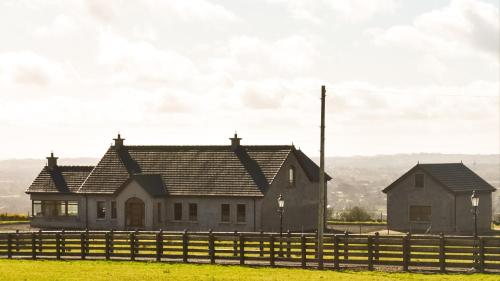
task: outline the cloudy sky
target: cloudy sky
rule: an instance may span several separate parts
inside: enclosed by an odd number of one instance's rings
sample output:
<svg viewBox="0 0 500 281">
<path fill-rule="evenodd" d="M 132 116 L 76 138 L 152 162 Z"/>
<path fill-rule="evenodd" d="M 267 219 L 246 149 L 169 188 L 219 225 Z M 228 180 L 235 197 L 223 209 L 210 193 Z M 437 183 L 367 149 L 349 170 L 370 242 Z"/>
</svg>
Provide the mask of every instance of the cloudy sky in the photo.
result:
<svg viewBox="0 0 500 281">
<path fill-rule="evenodd" d="M 425 152 L 458 153 L 500 153 L 499 45 L 499 2 L 483 0 L 435 0 L 421 1 L 375 0 L 258 0 L 250 1 L 220 0 L 71 1 L 65 0 L 24 1 L 18 0 L 0 0 L 0 121 L 1 143 L 0 158 L 42 158 L 52 150 L 61 157 L 101 157 L 118 131 L 124 136 L 127 144 L 226 144 L 235 130 L 243 139 L 242 144 L 294 144 L 312 156 L 319 155 L 319 133 L 320 85 L 327 85 L 327 155 L 364 155 Z"/>
</svg>

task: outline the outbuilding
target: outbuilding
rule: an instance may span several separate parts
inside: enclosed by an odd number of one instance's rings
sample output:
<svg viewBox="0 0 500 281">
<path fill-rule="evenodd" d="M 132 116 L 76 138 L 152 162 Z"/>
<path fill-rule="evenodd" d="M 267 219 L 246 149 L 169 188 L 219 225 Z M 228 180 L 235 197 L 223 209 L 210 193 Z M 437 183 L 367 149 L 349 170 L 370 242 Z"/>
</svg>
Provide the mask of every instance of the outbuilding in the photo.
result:
<svg viewBox="0 0 500 281">
<path fill-rule="evenodd" d="M 471 196 L 474 191 L 480 199 L 477 209 L 477 233 L 484 233 L 491 230 L 492 214 L 492 194 L 496 189 L 462 163 L 440 163 L 438 164 L 418 164 L 403 175 L 383 190 L 387 195 L 387 221 L 389 229 L 404 232 L 411 232 L 472 234 L 474 230 L 474 217 Z"/>
</svg>

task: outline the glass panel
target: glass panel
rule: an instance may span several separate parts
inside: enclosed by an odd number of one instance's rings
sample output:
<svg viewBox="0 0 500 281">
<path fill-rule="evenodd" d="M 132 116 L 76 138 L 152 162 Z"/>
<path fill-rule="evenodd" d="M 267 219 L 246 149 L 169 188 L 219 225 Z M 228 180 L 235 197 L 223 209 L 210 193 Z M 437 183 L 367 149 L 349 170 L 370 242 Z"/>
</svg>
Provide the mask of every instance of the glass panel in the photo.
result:
<svg viewBox="0 0 500 281">
<path fill-rule="evenodd" d="M 97 218 L 100 219 L 104 219 L 106 215 L 105 201 L 97 201 Z"/>
<path fill-rule="evenodd" d="M 111 218 L 113 219 L 117 218 L 117 210 L 116 203 L 117 202 L 113 201 L 111 203 Z"/>
<path fill-rule="evenodd" d="M 192 221 L 196 221 L 197 219 L 197 204 L 191 203 L 189 205 L 189 220 Z"/>
<path fill-rule="evenodd" d="M 33 216 L 43 216 L 42 207 L 42 201 L 33 201 Z"/>
<path fill-rule="evenodd" d="M 230 220 L 230 205 L 228 204 L 222 204 L 221 207 L 221 221 L 224 222 L 229 222 Z"/>
<path fill-rule="evenodd" d="M 410 221 L 418 221 L 427 222 L 431 220 L 431 207 L 429 206 L 410 206 Z"/>
<path fill-rule="evenodd" d="M 246 205 L 244 204 L 238 204 L 237 207 L 237 222 L 245 222 L 246 220 Z"/>
<path fill-rule="evenodd" d="M 42 201 L 42 212 L 44 216 L 53 216 L 51 217 L 57 216 L 60 212 L 60 205 L 58 201 Z"/>
<path fill-rule="evenodd" d="M 424 175 L 422 174 L 415 174 L 415 187 L 421 188 L 424 187 Z"/>
<path fill-rule="evenodd" d="M 70 216 L 78 216 L 78 201 L 68 201 L 67 208 L 67 215 Z"/>
<path fill-rule="evenodd" d="M 175 203 L 174 206 L 174 220 L 180 220 L 178 221 L 182 220 L 182 203 Z"/>
</svg>

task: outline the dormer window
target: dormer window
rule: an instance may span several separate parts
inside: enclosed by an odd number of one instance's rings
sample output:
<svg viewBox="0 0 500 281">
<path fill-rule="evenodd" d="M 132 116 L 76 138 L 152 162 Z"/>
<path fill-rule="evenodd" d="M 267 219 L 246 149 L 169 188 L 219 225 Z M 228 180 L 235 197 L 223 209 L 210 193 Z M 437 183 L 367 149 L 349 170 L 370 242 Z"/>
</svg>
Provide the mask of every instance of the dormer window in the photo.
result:
<svg viewBox="0 0 500 281">
<path fill-rule="evenodd" d="M 292 166 L 289 168 L 289 172 L 288 177 L 289 183 L 291 187 L 295 186 L 296 179 L 295 170 L 294 166 Z"/>
<path fill-rule="evenodd" d="M 424 186 L 424 174 L 415 174 L 414 179 L 415 177 L 415 187 L 418 188 L 423 188 Z"/>
</svg>

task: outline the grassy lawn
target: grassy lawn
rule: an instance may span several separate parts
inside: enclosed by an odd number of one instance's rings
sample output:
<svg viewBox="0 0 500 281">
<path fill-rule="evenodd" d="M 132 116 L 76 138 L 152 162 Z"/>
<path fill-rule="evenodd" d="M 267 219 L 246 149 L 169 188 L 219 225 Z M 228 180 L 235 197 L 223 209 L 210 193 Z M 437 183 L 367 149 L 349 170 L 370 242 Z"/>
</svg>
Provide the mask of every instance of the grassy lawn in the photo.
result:
<svg viewBox="0 0 500 281">
<path fill-rule="evenodd" d="M 311 270 L 267 268 L 261 267 L 257 268 L 234 266 L 206 265 L 176 264 L 137 262 L 101 261 L 84 261 L 12 260 L 0 259 L 0 280 L 35 280 L 39 281 L 48 280 L 118 280 L 122 281 L 131 280 L 285 280 L 289 281 L 300 280 L 334 280 L 338 281 L 347 280 L 351 281 L 372 280 L 382 281 L 387 280 L 477 280 L 485 281 L 499 279 L 498 275 L 475 274 L 471 275 L 443 274 L 388 273 L 384 272 L 352 271 L 343 271 L 339 272 Z"/>
</svg>

